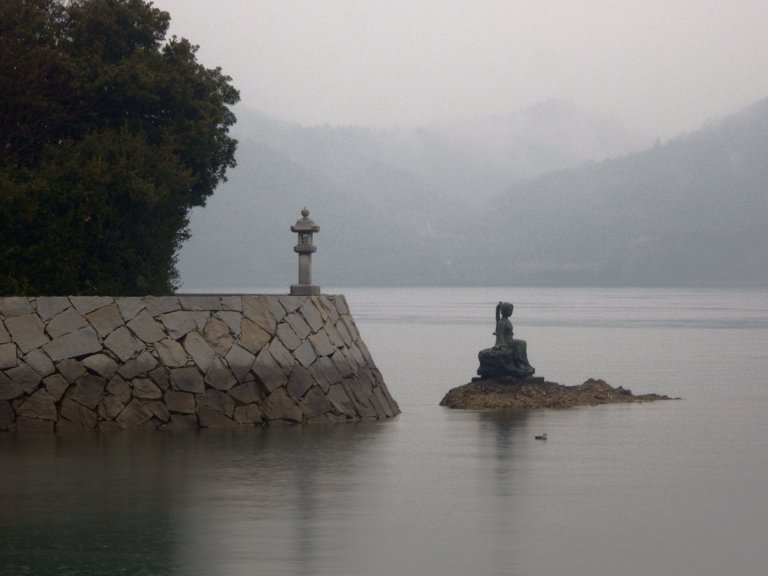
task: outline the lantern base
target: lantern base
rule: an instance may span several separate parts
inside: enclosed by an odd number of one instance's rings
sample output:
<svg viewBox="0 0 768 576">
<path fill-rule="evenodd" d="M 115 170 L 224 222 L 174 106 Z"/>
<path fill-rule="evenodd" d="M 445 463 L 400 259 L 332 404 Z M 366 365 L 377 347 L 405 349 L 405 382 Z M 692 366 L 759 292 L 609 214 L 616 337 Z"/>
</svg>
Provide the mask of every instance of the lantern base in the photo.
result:
<svg viewBox="0 0 768 576">
<path fill-rule="evenodd" d="M 320 287 L 316 285 L 306 285 L 301 284 L 297 285 L 290 285 L 290 294 L 296 296 L 301 296 L 320 295 Z"/>
</svg>

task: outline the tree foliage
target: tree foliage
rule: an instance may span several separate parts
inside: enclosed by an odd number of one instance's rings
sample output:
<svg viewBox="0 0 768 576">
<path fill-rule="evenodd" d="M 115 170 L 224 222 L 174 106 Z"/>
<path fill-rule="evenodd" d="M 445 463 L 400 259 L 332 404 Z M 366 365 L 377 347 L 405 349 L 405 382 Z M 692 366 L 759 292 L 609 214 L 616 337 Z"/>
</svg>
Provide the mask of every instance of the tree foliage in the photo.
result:
<svg viewBox="0 0 768 576">
<path fill-rule="evenodd" d="M 1 0 L 0 5 L 0 294 L 164 294 L 176 289 L 176 253 L 187 236 L 187 221 L 190 208 L 203 205 L 234 162 L 236 143 L 227 133 L 236 120 L 230 108 L 240 97 L 220 68 L 208 69 L 196 61 L 196 47 L 184 38 L 167 37 L 170 15 L 141 0 Z"/>
</svg>

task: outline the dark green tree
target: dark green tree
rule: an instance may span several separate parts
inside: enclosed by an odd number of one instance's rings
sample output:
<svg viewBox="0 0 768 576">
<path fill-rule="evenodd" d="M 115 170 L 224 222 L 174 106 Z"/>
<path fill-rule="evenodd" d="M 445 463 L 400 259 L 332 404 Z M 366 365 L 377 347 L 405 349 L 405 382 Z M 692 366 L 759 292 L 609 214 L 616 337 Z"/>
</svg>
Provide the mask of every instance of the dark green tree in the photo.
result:
<svg viewBox="0 0 768 576">
<path fill-rule="evenodd" d="M 177 288 L 176 255 L 188 233 L 188 213 L 194 206 L 203 206 L 229 168 L 235 166 L 236 141 L 228 135 L 235 118 L 229 107 L 238 101 L 239 95 L 219 68 L 209 69 L 196 62 L 196 47 L 185 39 L 166 38 L 171 16 L 143 0 L 1 0 L 0 5 L 0 294 L 166 294 Z"/>
</svg>

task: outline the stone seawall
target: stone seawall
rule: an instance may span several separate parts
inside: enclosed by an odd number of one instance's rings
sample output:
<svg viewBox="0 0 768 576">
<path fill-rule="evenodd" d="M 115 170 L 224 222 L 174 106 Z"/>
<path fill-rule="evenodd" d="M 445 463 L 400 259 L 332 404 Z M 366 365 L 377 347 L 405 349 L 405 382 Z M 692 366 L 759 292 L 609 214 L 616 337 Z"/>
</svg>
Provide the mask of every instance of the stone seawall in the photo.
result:
<svg viewBox="0 0 768 576">
<path fill-rule="evenodd" d="M 357 329 L 343 295 L 294 296 L 272 295 L 182 295 L 163 297 L 0 297 L 0 430 L 134 429 L 248 426 L 287 423 L 319 423 L 391 418 L 400 412 Z"/>
</svg>

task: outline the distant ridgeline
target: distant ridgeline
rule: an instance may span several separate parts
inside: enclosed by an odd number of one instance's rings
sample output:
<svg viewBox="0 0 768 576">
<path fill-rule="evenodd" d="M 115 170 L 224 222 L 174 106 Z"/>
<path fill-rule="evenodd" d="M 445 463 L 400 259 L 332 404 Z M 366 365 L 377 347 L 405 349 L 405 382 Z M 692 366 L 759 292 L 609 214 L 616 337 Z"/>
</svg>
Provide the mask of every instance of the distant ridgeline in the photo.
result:
<svg viewBox="0 0 768 576">
<path fill-rule="evenodd" d="M 400 412 L 357 329 L 343 295 L 294 296 L 272 295 L 191 295 L 162 297 L 0 297 L 0 430 L 137 429 L 253 426 L 280 423 L 319 423 L 391 418 Z"/>
</svg>

